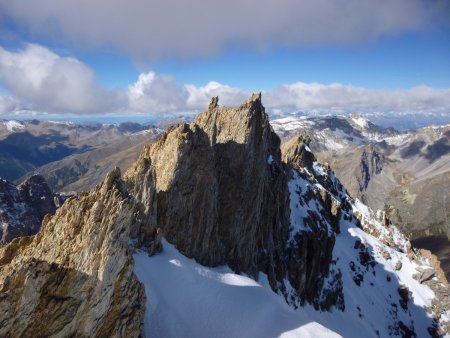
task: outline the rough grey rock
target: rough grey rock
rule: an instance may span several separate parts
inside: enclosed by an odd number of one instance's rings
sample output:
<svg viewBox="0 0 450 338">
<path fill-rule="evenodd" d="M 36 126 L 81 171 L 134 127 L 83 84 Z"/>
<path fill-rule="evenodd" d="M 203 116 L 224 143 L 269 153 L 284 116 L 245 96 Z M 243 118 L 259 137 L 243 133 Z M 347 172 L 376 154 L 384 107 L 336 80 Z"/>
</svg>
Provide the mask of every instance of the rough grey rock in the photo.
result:
<svg viewBox="0 0 450 338">
<path fill-rule="evenodd" d="M 435 273 L 434 269 L 428 268 L 430 269 L 418 269 L 419 273 L 413 276 L 421 283 L 423 283 L 431 279 L 436 276 L 436 271 Z"/>
<path fill-rule="evenodd" d="M 287 275 L 290 283 L 295 289 L 302 302 L 307 301 L 313 304 L 316 308 L 327 309 L 334 305 L 343 311 L 344 307 L 342 289 L 341 272 L 332 270 L 332 256 L 335 240 L 335 234 L 339 232 L 339 221 L 341 214 L 341 207 L 328 191 L 322 190 L 316 195 L 311 190 L 304 192 L 299 192 L 298 199 L 304 204 L 315 199 L 321 206 L 321 213 L 312 213 L 303 220 L 306 225 L 311 231 L 302 231 L 294 235 L 294 239 L 288 243 L 286 250 Z M 286 164 L 286 170 L 290 177 L 296 172 L 301 178 L 312 180 L 312 177 L 308 177 L 308 173 L 313 172 L 313 164 L 316 159 L 307 147 L 308 139 L 301 136 L 296 136 L 282 145 L 283 160 Z M 320 178 L 325 187 L 335 188 L 329 180 L 328 171 Z M 324 280 L 331 274 L 333 275 L 331 279 L 332 283 L 324 288 Z M 335 232 L 329 232 L 328 223 Z"/>
<path fill-rule="evenodd" d="M 313 153 L 309 151 L 308 145 L 310 141 L 307 136 L 300 135 L 296 135 L 289 140 L 282 144 L 281 148 L 282 152 L 282 158 L 285 163 L 291 164 L 294 168 L 299 169 L 307 168 L 312 170 L 313 163 L 316 159 Z"/>
<path fill-rule="evenodd" d="M 359 185 L 359 191 L 365 191 L 367 188 L 372 177 L 381 173 L 383 166 L 384 159 L 383 155 L 376 151 L 373 145 L 369 145 L 363 152 L 361 156 L 360 163 L 360 169 L 359 174 L 357 178 Z"/>
</svg>

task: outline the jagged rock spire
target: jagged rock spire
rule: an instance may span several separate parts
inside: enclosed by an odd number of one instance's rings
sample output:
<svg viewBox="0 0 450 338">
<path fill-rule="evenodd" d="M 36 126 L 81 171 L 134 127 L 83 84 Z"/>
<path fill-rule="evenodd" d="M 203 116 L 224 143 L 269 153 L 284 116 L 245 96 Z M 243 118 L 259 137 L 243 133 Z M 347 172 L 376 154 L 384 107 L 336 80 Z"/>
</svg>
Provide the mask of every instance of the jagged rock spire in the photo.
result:
<svg viewBox="0 0 450 338">
<path fill-rule="evenodd" d="M 218 105 L 219 97 L 217 96 L 213 97 L 212 97 L 208 106 L 208 110 L 210 111 L 218 107 Z"/>
<path fill-rule="evenodd" d="M 310 141 L 309 137 L 301 135 L 296 135 L 282 145 L 283 161 L 291 165 L 295 168 L 298 169 L 306 167 L 306 168 L 311 169 L 314 161 L 316 161 L 314 154 L 310 151 L 308 145 Z"/>
<path fill-rule="evenodd" d="M 283 237 L 287 236 L 288 222 L 286 175 L 281 169 L 280 140 L 273 131 L 261 102 L 261 93 L 255 93 L 238 108 L 218 107 L 218 97 L 212 98 L 207 111 L 200 114 L 192 124 L 179 126 L 170 131 L 146 150 L 140 160 L 147 159 L 155 173 L 158 223 L 167 239 L 185 254 L 206 265 L 229 264 L 233 269 L 253 275 L 260 271 L 266 271 L 273 284 L 285 274 L 281 263 L 277 272 L 275 266 L 266 266 L 267 261 L 280 261 L 282 249 L 273 243 L 283 243 Z"/>
</svg>

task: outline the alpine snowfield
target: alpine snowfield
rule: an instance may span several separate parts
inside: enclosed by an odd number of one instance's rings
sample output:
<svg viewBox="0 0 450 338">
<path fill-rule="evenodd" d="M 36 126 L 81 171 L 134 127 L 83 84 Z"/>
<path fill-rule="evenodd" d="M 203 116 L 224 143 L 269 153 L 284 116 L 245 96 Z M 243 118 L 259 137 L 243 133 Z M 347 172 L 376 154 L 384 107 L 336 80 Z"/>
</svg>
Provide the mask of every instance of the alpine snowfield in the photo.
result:
<svg viewBox="0 0 450 338">
<path fill-rule="evenodd" d="M 184 256 L 166 241 L 162 240 L 164 251 L 150 258 L 146 252 L 138 252 L 134 255 L 136 275 L 145 286 L 147 301 L 147 308 L 145 316 L 145 337 L 195 337 L 199 338 L 222 337 L 258 337 L 262 338 L 277 337 L 339 337 L 339 335 L 320 324 L 309 314 L 315 310 L 297 311 L 287 305 L 283 298 L 274 293 L 268 285 L 264 275 L 260 274 L 259 283 L 248 277 L 235 274 L 227 267 L 207 268 Z"/>
</svg>

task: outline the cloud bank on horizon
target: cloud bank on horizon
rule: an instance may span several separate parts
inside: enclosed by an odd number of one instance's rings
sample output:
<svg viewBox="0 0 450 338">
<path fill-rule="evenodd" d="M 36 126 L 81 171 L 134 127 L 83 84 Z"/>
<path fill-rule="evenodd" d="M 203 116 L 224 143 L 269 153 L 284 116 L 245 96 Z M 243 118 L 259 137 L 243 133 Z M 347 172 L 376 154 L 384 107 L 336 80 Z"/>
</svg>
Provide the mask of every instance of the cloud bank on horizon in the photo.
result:
<svg viewBox="0 0 450 338">
<path fill-rule="evenodd" d="M 202 85 L 178 82 L 175 76 L 148 71 L 141 73 L 136 80 L 125 88 L 114 90 L 107 89 L 97 81 L 94 69 L 74 57 L 62 56 L 42 43 L 82 46 L 86 49 L 114 48 L 136 60 L 149 61 L 174 57 L 180 59 L 214 57 L 233 47 L 259 51 L 302 46 L 351 45 L 423 30 L 435 22 L 443 21 L 447 24 L 446 9 L 450 9 L 448 0 L 366 0 L 279 0 L 276 5 L 270 0 L 191 1 L 177 0 L 94 0 L 43 0 L 38 2 L 29 0 L 0 1 L 0 27 L 3 37 L 36 42 L 23 44 L 20 49 L 0 46 L 0 85 L 6 92 L 0 98 L 0 114 L 11 114 L 23 112 L 88 114 L 93 113 L 157 113 L 198 111 L 204 109 L 212 96 L 219 96 L 223 105 L 238 105 L 250 94 L 248 90 L 227 85 L 212 80 Z M 377 90 L 339 83 L 330 84 L 296 82 L 282 84 L 276 89 L 263 90 L 265 107 L 273 111 L 308 111 L 338 113 L 353 112 L 450 112 L 450 88 L 435 88 L 424 85 L 394 90 Z"/>
<path fill-rule="evenodd" d="M 29 43 L 24 49 L 13 52 L 0 47 L 0 81 L 14 97 L 0 97 L 0 114 L 33 111 L 62 114 L 67 113 L 83 114 L 96 113 L 139 113 L 158 114 L 163 113 L 199 111 L 205 108 L 212 96 L 219 96 L 221 104 L 229 106 L 240 105 L 251 93 L 247 90 L 233 87 L 212 81 L 203 86 L 179 83 L 173 76 L 151 72 L 141 73 L 136 82 L 121 90 L 109 90 L 96 83 L 93 70 L 75 58 L 69 57 L 61 57 L 45 47 Z M 294 111 L 308 111 L 338 113 L 353 112 L 447 112 L 450 106 L 450 89 L 439 89 L 426 86 L 419 86 L 408 89 L 392 90 L 379 90 L 367 89 L 339 83 L 326 84 L 297 82 L 283 85 L 272 90 L 263 91 L 265 105 L 269 110 Z"/>
</svg>

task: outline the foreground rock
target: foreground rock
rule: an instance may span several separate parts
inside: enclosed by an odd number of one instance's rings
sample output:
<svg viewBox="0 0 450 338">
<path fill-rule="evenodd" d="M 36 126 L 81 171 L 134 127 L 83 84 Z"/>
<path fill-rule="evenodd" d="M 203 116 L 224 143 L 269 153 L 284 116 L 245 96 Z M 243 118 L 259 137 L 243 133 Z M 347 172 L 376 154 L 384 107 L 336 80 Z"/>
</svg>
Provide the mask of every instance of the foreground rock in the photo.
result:
<svg viewBox="0 0 450 338">
<path fill-rule="evenodd" d="M 115 170 L 107 176 L 102 185 L 89 193 L 84 193 L 67 201 L 54 217 L 45 218 L 40 232 L 36 236 L 19 238 L 0 250 L 0 337 L 42 337 L 46 336 L 63 337 L 75 336 L 116 337 L 138 337 L 142 330 L 142 321 L 145 305 L 144 290 L 134 275 L 131 251 L 128 246 L 130 225 L 134 222 L 134 207 L 124 190 L 119 171 Z"/>
</svg>

